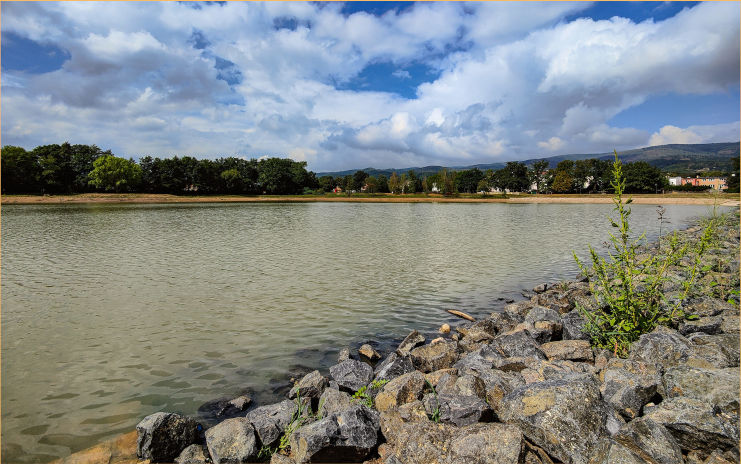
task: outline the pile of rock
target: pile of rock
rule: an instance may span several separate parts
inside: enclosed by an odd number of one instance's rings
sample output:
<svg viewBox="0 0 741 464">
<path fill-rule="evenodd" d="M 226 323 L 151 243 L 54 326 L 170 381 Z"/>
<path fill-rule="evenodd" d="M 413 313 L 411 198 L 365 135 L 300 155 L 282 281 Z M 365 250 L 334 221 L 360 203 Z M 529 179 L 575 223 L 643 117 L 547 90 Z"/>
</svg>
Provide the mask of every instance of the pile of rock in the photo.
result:
<svg viewBox="0 0 741 464">
<path fill-rule="evenodd" d="M 708 296 L 686 302 L 684 311 L 700 316 L 674 329 L 660 327 L 635 342 L 627 359 L 615 358 L 609 351 L 592 349 L 583 330 L 583 319 L 574 304 L 588 305 L 590 294 L 585 282 L 564 282 L 553 286 L 539 285 L 528 300 L 512 304 L 485 319 L 461 325 L 430 342 L 415 330 L 373 367 L 368 361 L 381 355 L 365 346 L 357 360 L 346 349 L 326 376 L 316 370 L 300 380 L 283 402 L 254 409 L 244 416 L 225 420 L 201 434 L 194 420 L 162 412 L 145 418 L 137 427 L 139 457 L 155 461 L 226 464 L 257 461 L 261 450 L 290 444 L 290 453 L 275 452 L 270 463 L 367 462 L 375 464 L 482 463 L 726 463 L 739 463 L 739 306 Z M 372 408 L 350 396 L 360 390 L 372 400 Z M 738 256 L 738 235 L 729 251 Z"/>
</svg>

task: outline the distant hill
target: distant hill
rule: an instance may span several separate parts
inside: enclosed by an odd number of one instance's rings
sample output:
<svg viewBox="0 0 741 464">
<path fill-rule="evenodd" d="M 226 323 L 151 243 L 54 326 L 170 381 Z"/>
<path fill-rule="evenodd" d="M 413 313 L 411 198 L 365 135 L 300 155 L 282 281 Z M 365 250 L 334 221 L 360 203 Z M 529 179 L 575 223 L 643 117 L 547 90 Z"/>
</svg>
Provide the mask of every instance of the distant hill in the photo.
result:
<svg viewBox="0 0 741 464">
<path fill-rule="evenodd" d="M 726 143 L 694 144 L 674 144 L 655 146 L 623 151 L 618 153 L 622 161 L 627 162 L 644 161 L 667 172 L 682 174 L 687 174 L 702 170 L 719 171 L 729 171 L 731 167 L 731 159 L 741 157 L 740 142 Z M 600 153 L 570 154 L 543 158 L 534 158 L 522 161 L 529 166 L 534 162 L 541 160 L 548 160 L 552 169 L 562 160 L 580 160 L 593 158 L 604 159 L 613 159 L 613 152 Z M 369 167 L 362 170 L 373 176 L 384 175 L 388 177 L 393 172 L 400 174 L 413 170 L 419 177 L 433 174 L 444 168 L 444 166 L 424 166 L 394 169 L 380 169 Z M 491 169 L 495 170 L 503 168 L 507 162 L 448 167 L 453 170 L 464 170 L 476 167 L 482 170 Z M 348 175 L 362 169 L 353 169 L 342 171 L 317 173 L 317 176 L 331 175 L 335 177 Z"/>
</svg>

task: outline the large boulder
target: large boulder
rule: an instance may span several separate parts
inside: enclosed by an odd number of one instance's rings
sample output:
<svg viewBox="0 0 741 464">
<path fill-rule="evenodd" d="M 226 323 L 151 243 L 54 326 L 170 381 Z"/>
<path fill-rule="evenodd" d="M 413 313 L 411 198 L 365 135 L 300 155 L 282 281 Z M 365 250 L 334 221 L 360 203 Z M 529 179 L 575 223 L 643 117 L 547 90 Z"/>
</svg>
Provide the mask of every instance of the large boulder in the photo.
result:
<svg viewBox="0 0 741 464">
<path fill-rule="evenodd" d="M 332 377 L 337 383 L 340 389 L 352 393 L 358 391 L 361 387 L 366 386 L 370 383 L 373 377 L 373 370 L 371 366 L 363 362 L 352 360 L 348 360 L 331 367 L 329 370 Z"/>
<path fill-rule="evenodd" d="M 427 373 L 441 369 L 452 367 L 459 357 L 457 344 L 454 342 L 444 341 L 439 343 L 424 345 L 416 348 L 411 351 L 411 357 L 413 364 L 417 370 Z"/>
<path fill-rule="evenodd" d="M 739 338 L 738 334 L 731 334 L 709 335 L 702 333 L 695 333 L 688 337 L 692 344 L 694 351 L 709 359 L 715 358 L 713 365 L 718 368 L 733 367 L 738 367 L 740 357 L 739 342 Z"/>
<path fill-rule="evenodd" d="M 575 309 L 561 316 L 562 332 L 562 339 L 585 340 L 589 340 L 589 336 L 585 331 L 584 320 L 578 309 Z"/>
<path fill-rule="evenodd" d="M 328 386 L 329 382 L 327 378 L 321 375 L 319 371 L 316 370 L 304 376 L 289 392 L 289 398 L 293 399 L 300 395 L 301 397 L 308 398 L 319 398 L 324 390 Z"/>
<path fill-rule="evenodd" d="M 422 396 L 426 383 L 424 375 L 418 371 L 413 371 L 395 378 L 386 384 L 379 393 L 375 396 L 375 406 L 380 411 L 387 411 L 407 403 L 420 399 Z"/>
<path fill-rule="evenodd" d="M 737 311 L 738 308 L 722 300 L 708 296 L 702 296 L 691 300 L 690 300 L 684 304 L 684 313 L 690 315 L 696 315 L 702 317 L 710 317 L 719 315 L 725 312 L 730 312 Z"/>
<path fill-rule="evenodd" d="M 159 412 L 146 417 L 136 425 L 137 437 L 137 456 L 142 459 L 148 459 L 152 462 L 171 462 L 188 446 L 197 442 L 198 436 L 198 425 L 193 419 L 173 413 Z"/>
<path fill-rule="evenodd" d="M 340 412 L 350 407 L 353 402 L 351 397 L 348 393 L 337 390 L 336 389 L 328 388 L 323 393 L 319 400 L 319 404 L 318 411 L 319 417 L 326 417 Z"/>
<path fill-rule="evenodd" d="M 663 326 L 658 326 L 653 332 L 646 334 L 640 336 L 639 340 L 633 343 L 630 352 L 630 358 L 636 360 L 641 360 L 654 364 L 663 368 L 667 368 L 679 365 L 685 363 L 692 353 L 692 348 L 690 342 L 684 337 L 676 331 Z"/>
<path fill-rule="evenodd" d="M 682 453 L 679 445 L 669 431 L 664 426 L 649 419 L 643 418 L 637 418 L 623 426 L 613 438 L 627 448 L 646 462 L 650 462 L 660 464 L 682 463 Z"/>
<path fill-rule="evenodd" d="M 725 412 L 738 415 L 739 411 L 739 368 L 717 369 L 705 369 L 686 366 L 681 366 L 668 369 L 663 376 L 664 389 L 668 397 L 674 397 L 681 396 L 699 399 L 719 408 Z"/>
<path fill-rule="evenodd" d="M 572 379 L 549 381 L 530 384 L 517 389 L 502 399 L 499 415 L 501 421 L 518 426 L 531 442 L 547 451 L 550 455 L 564 462 L 579 463 L 586 463 L 593 452 L 600 438 L 606 431 L 606 406 L 602 401 L 597 383 L 591 376 L 586 375 Z"/>
<path fill-rule="evenodd" d="M 374 371 L 374 380 L 390 380 L 399 376 L 413 371 L 414 369 L 410 356 L 399 356 L 396 352 L 392 352 L 387 358 L 377 365 Z"/>
<path fill-rule="evenodd" d="M 546 357 L 540 347 L 530 336 L 526 330 L 515 330 L 503 333 L 494 338 L 490 346 L 496 353 L 505 358 L 532 358 L 545 359 Z"/>
<path fill-rule="evenodd" d="M 206 443 L 210 454 L 214 464 L 237 464 L 250 462 L 256 455 L 258 450 L 256 437 L 254 429 L 248 418 L 232 418 L 224 421 L 206 431 Z"/>
<path fill-rule="evenodd" d="M 725 413 L 715 408 L 706 401 L 685 397 L 675 397 L 666 399 L 647 413 L 644 417 L 665 426 L 675 438 L 683 450 L 702 450 L 709 453 L 716 449 L 727 450 L 738 445 L 739 429 L 739 415 Z"/>
<path fill-rule="evenodd" d="M 252 425 L 261 443 L 266 446 L 272 446 L 277 442 L 287 426 L 291 423 L 297 411 L 297 402 L 290 400 L 286 400 L 279 403 L 256 408 L 246 415 L 246 417 Z"/>
<path fill-rule="evenodd" d="M 516 427 L 497 423 L 482 423 L 461 427 L 424 420 L 405 421 L 398 412 L 381 414 L 381 429 L 388 442 L 388 449 L 385 463 L 422 464 L 436 463 L 441 464 L 519 464 L 523 446 L 523 435 Z"/>
<path fill-rule="evenodd" d="M 408 356 L 413 349 L 424 344 L 426 340 L 425 337 L 415 330 L 410 333 L 399 345 L 396 350 L 396 353 L 400 356 Z"/>
<path fill-rule="evenodd" d="M 626 446 L 609 437 L 602 437 L 595 447 L 592 455 L 589 460 L 589 464 L 643 464 L 650 462 L 643 459 Z M 678 464 L 684 462 L 680 460 Z"/>
<path fill-rule="evenodd" d="M 318 421 L 298 429 L 293 433 L 290 439 L 292 459 L 298 464 L 310 462 L 362 462 L 378 445 L 379 413 L 361 404 L 356 404 L 338 414 L 333 414 Z"/>
<path fill-rule="evenodd" d="M 532 359 L 527 363 L 527 367 L 518 373 L 527 384 L 551 380 L 564 380 L 570 378 L 581 376 L 584 374 L 596 375 L 596 368 L 591 364 L 566 360 L 561 360 L 549 361 L 537 359 Z"/>
<path fill-rule="evenodd" d="M 629 420 L 638 416 L 641 412 L 641 408 L 658 394 L 663 393 L 661 374 L 656 365 L 642 361 L 612 358 L 600 373 L 600 379 L 602 383 L 600 390 L 605 401 L 612 405 L 618 412 Z"/>
<path fill-rule="evenodd" d="M 683 321 L 679 326 L 679 331 L 682 335 L 686 336 L 692 333 L 700 332 L 712 335 L 720 333 L 723 320 L 723 316 L 710 316 L 706 317 L 701 317 L 697 319 Z"/>
<path fill-rule="evenodd" d="M 511 330 L 520 323 L 524 321 L 524 316 L 516 312 L 503 311 L 491 313 L 489 318 L 494 324 L 498 333 L 506 332 Z M 528 301 L 528 309 L 531 305 Z"/>
<path fill-rule="evenodd" d="M 493 412 L 486 402 L 477 396 L 469 395 L 467 396 L 456 394 L 445 393 L 437 394 L 430 393 L 425 395 L 423 402 L 427 413 L 430 417 L 437 418 L 440 422 L 453 424 L 459 427 L 472 424 L 479 422 L 489 422 L 493 420 Z"/>
</svg>

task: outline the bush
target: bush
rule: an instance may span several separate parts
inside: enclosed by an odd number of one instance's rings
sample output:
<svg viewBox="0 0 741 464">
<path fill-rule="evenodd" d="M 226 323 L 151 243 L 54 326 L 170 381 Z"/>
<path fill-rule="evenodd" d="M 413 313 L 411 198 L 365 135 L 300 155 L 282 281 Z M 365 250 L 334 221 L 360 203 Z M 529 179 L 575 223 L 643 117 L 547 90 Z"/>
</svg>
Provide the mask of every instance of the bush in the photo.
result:
<svg viewBox="0 0 741 464">
<path fill-rule="evenodd" d="M 625 190 L 625 180 L 620 160 L 615 151 L 615 160 L 613 164 L 611 185 L 614 190 L 613 202 L 617 218 L 609 218 L 611 224 L 618 232 L 609 234 L 609 250 L 606 258 L 601 257 L 590 245 L 591 269 L 587 268 L 574 254 L 575 259 L 583 275 L 588 278 L 593 300 L 593 308 L 577 307 L 585 318 L 585 330 L 591 338 L 593 345 L 611 350 L 617 355 L 623 357 L 627 356 L 631 343 L 655 328 L 657 324 L 675 324 L 685 317 L 680 305 L 688 295 L 693 286 L 700 262 L 700 258 L 708 246 L 713 235 L 713 222 L 709 221 L 698 243 L 680 242 L 676 232 L 670 236 L 666 247 L 639 259 L 637 251 L 645 239 L 645 233 L 633 240 L 629 223 L 631 198 L 624 202 L 622 197 Z M 676 265 L 691 252 L 695 254 L 689 278 L 683 282 L 683 289 L 678 299 L 669 302 L 663 292 L 663 284 L 668 280 L 667 272 L 670 267 Z"/>
</svg>

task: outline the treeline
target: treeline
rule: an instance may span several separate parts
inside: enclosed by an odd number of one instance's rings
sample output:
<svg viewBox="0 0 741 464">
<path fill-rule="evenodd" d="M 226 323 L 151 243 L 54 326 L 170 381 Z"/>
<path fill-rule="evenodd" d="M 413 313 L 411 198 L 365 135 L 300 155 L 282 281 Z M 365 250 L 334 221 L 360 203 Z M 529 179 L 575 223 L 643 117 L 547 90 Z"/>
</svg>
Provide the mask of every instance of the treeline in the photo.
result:
<svg viewBox="0 0 741 464">
<path fill-rule="evenodd" d="M 508 162 L 503 169 L 482 171 L 477 168 L 457 171 L 444 169 L 433 175 L 419 176 L 413 171 L 398 174 L 371 176 L 361 170 L 343 177 L 317 176 L 306 168 L 306 163 L 285 158 L 247 159 L 232 157 L 200 160 L 192 157 L 155 158 L 146 156 L 137 161 L 118 157 L 93 145 L 74 145 L 65 143 L 40 146 L 28 151 L 20 147 L 4 146 L 0 158 L 2 162 L 2 192 L 10 194 L 63 194 L 93 192 L 134 192 L 184 194 L 272 194 L 318 194 L 335 191 L 353 192 L 407 194 L 424 192 L 451 195 L 462 193 L 491 192 L 584 193 L 610 192 L 611 161 L 595 159 L 573 161 L 564 159 L 551 169 L 547 160 L 537 161 L 529 167 L 521 162 Z M 667 188 L 667 181 L 661 170 L 644 162 L 625 163 L 623 168 L 626 178 L 626 193 L 655 193 Z"/>
<path fill-rule="evenodd" d="M 20 147 L 4 146 L 0 157 L 2 173 L 2 192 L 12 194 L 67 194 L 99 191 L 108 192 L 135 192 L 185 194 L 300 194 L 319 188 L 315 173 L 306 170 L 306 162 L 297 162 L 286 158 L 246 159 L 233 157 L 200 160 L 192 157 L 155 158 L 148 156 L 141 158 L 139 162 L 114 156 L 109 150 L 104 151 L 94 145 L 73 145 L 66 143 L 40 146 L 28 151 Z"/>
<path fill-rule="evenodd" d="M 529 169 L 523 162 L 508 162 L 503 169 L 482 171 L 477 168 L 467 170 L 455 171 L 444 169 L 433 175 L 419 178 L 413 170 L 399 176 L 393 172 L 389 178 L 383 175 L 370 176 L 362 170 L 342 177 L 323 176 L 318 179 L 320 187 L 323 191 L 331 191 L 339 187 L 345 192 L 358 191 L 362 190 L 368 193 L 391 193 L 402 194 L 422 192 L 426 193 L 437 192 L 447 195 L 495 191 L 506 192 L 571 193 L 584 193 L 613 192 L 610 185 L 612 161 L 588 159 L 579 161 L 566 160 L 559 162 L 555 168 L 551 170 L 547 160 L 536 161 Z M 654 193 L 667 187 L 668 183 L 661 170 L 644 162 L 626 163 L 623 168 L 626 178 L 626 193 Z"/>
</svg>

